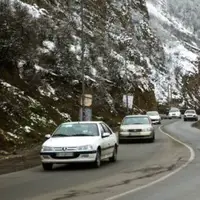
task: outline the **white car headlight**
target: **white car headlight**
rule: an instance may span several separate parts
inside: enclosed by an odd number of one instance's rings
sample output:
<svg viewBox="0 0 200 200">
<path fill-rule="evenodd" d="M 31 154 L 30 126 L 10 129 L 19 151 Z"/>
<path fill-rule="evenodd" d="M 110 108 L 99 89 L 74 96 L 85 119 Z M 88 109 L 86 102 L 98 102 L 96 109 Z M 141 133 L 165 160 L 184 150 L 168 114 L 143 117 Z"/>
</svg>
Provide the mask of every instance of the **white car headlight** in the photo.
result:
<svg viewBox="0 0 200 200">
<path fill-rule="evenodd" d="M 54 148 L 53 147 L 43 146 L 42 147 L 41 151 L 44 152 L 50 152 L 54 151 Z"/>
<path fill-rule="evenodd" d="M 143 131 L 152 131 L 154 129 L 150 127 L 148 128 L 143 129 Z"/>
<path fill-rule="evenodd" d="M 91 145 L 86 145 L 82 146 L 79 146 L 78 149 L 79 151 L 92 150 L 93 150 L 93 146 Z"/>
</svg>

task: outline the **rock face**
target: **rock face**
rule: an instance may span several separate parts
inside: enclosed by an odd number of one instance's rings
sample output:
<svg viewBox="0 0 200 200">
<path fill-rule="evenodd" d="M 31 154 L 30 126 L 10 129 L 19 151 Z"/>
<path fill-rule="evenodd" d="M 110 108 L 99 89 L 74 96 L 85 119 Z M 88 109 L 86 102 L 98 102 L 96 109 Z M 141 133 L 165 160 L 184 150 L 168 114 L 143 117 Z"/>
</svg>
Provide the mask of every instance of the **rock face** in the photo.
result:
<svg viewBox="0 0 200 200">
<path fill-rule="evenodd" d="M 173 93 L 172 97 L 174 101 L 173 103 L 188 107 L 195 107 L 199 108 L 198 104 L 200 103 L 199 94 L 199 86 L 198 82 L 199 78 L 198 71 L 198 56 L 200 51 L 199 28 L 199 21 L 200 15 L 198 9 L 199 1 L 197 0 L 186 1 L 182 0 L 147 0 L 147 7 L 149 12 L 150 18 L 150 23 L 155 31 L 157 36 L 161 39 L 163 47 L 165 54 L 165 64 L 168 75 L 159 79 L 163 79 L 163 84 L 158 84 L 159 88 L 160 93 L 163 94 L 163 98 L 166 99 L 167 95 L 166 91 L 167 91 L 169 83 L 172 85 L 172 89 Z"/>
<path fill-rule="evenodd" d="M 86 92 L 93 94 L 93 118 L 98 119 L 102 117 L 111 124 L 112 120 L 121 119 L 124 113 L 122 106 L 122 95 L 128 91 L 134 95 L 134 106 L 144 109 L 153 109 L 156 105 L 156 97 L 154 91 L 156 78 L 167 73 L 164 65 L 165 61 L 164 52 L 159 40 L 152 31 L 149 25 L 149 14 L 144 0 L 125 1 L 121 0 L 91 0 L 83 1 L 83 19 L 81 15 L 81 6 L 80 1 L 52 0 L 41 1 L 33 0 L 0 0 L 0 105 L 0 139 L 1 149 L 7 150 L 11 147 L 25 146 L 40 141 L 44 134 L 52 132 L 56 125 L 64 121 L 78 120 L 79 106 L 79 98 L 81 94 L 82 67 L 81 69 L 82 35 L 84 39 L 84 57 Z M 84 34 L 81 33 L 82 18 Z"/>
</svg>

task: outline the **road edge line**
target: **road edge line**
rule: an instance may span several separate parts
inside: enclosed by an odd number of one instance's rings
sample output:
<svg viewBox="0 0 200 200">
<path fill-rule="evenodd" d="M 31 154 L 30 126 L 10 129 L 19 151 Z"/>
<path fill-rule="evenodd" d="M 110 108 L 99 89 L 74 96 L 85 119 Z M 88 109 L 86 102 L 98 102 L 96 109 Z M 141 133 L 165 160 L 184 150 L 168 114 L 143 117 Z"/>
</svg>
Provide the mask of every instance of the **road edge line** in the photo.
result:
<svg viewBox="0 0 200 200">
<path fill-rule="evenodd" d="M 186 167 L 195 159 L 195 153 L 192 147 L 191 147 L 187 144 L 175 138 L 160 128 L 164 127 L 163 125 L 158 127 L 159 131 L 173 140 L 184 146 L 189 150 L 190 154 L 190 156 L 187 162 L 182 165 L 178 168 L 164 176 L 154 181 L 147 184 L 133 189 L 119 194 L 105 199 L 103 200 L 114 200 L 127 195 L 133 193 L 134 193 L 141 190 L 149 187 L 155 185 L 155 184 L 163 181 L 172 176 Z"/>
</svg>

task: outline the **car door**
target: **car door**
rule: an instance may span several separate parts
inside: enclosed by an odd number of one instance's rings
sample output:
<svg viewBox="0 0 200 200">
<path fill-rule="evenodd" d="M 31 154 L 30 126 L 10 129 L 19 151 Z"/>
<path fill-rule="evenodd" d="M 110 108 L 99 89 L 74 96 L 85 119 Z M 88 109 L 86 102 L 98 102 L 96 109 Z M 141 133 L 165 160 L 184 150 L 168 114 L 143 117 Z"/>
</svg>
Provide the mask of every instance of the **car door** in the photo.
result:
<svg viewBox="0 0 200 200">
<path fill-rule="evenodd" d="M 116 143 L 118 146 L 118 135 L 117 137 L 116 133 L 114 133 L 110 127 L 106 124 L 105 125 L 108 129 L 109 130 L 111 135 L 110 136 L 110 142 L 111 146 L 113 146 L 114 147 Z"/>
<path fill-rule="evenodd" d="M 103 126 L 101 122 L 99 125 L 99 127 L 102 140 L 101 145 L 101 151 L 102 149 L 101 154 L 102 158 L 106 157 L 108 153 L 109 142 L 108 141 L 108 137 L 105 137 L 104 139 L 103 134 L 105 131 L 104 127 Z"/>
<path fill-rule="evenodd" d="M 113 134 L 112 136 L 113 133 L 112 132 L 106 124 L 102 123 L 103 128 L 105 132 L 110 134 L 110 136 L 108 137 L 106 137 L 107 147 L 106 154 L 109 155 L 113 153 L 115 143 L 113 139 Z"/>
</svg>

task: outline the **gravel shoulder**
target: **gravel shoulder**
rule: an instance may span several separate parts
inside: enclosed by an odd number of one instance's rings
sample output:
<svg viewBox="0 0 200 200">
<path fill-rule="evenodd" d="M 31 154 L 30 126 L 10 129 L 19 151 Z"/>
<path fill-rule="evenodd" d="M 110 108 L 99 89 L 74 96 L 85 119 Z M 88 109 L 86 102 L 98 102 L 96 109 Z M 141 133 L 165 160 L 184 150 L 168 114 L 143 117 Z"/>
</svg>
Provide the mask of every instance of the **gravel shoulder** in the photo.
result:
<svg viewBox="0 0 200 200">
<path fill-rule="evenodd" d="M 14 155 L 6 155 L 0 158 L 0 175 L 3 174 L 14 172 L 30 168 L 34 167 L 40 164 L 40 159 L 39 154 L 41 146 L 42 145 L 38 145 L 30 150 L 24 150 L 19 153 L 20 154 Z"/>
</svg>

